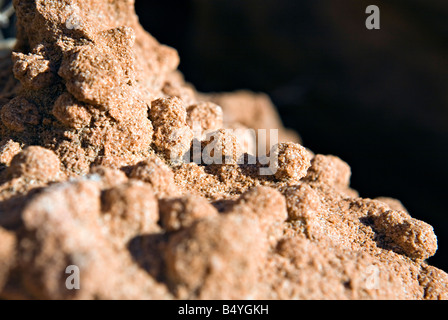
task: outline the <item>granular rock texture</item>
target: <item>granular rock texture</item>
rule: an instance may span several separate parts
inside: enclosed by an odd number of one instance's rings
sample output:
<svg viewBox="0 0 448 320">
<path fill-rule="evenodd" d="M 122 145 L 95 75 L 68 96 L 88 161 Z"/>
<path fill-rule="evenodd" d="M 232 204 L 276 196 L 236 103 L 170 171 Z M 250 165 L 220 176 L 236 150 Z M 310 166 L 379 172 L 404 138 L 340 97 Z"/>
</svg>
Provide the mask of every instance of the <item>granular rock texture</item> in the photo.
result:
<svg viewBox="0 0 448 320">
<path fill-rule="evenodd" d="M 388 198 L 366 199 L 350 188 L 350 166 L 336 156 L 315 154 L 301 145 L 298 135 L 284 127 L 267 95 L 246 92 L 202 94 L 184 80 L 177 68 L 179 61 L 176 50 L 160 44 L 142 29 L 134 12 L 132 0 L 74 0 L 54 1 L 14 0 L 18 21 L 17 43 L 11 56 L 2 60 L 0 114 L 0 299 L 373 299 L 448 299 L 448 274 L 424 262 L 437 251 L 437 239 L 431 226 L 412 217 L 398 200 Z M 80 290 L 72 290 L 67 286 L 69 266 L 79 268 Z M 276 137 L 280 138 L 272 145 L 260 143 Z M 250 133 L 265 128 L 261 136 Z"/>
</svg>

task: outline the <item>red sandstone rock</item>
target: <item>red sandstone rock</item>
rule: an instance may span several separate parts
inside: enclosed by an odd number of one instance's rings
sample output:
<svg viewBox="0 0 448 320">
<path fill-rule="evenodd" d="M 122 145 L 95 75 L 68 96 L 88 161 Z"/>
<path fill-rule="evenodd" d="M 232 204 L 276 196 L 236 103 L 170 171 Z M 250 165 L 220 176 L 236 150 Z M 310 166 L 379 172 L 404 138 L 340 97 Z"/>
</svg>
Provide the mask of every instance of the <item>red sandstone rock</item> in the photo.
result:
<svg viewBox="0 0 448 320">
<path fill-rule="evenodd" d="M 221 94 L 201 94 L 185 81 L 177 68 L 179 60 L 176 50 L 160 44 L 142 29 L 134 12 L 132 0 L 15 1 L 18 23 L 17 44 L 11 56 L 0 65 L 7 67 L 0 80 L 0 298 L 63 299 L 386 299 L 448 299 L 448 275 L 443 271 L 428 265 L 424 260 L 436 253 L 437 239 L 431 226 L 412 217 L 398 201 L 385 198 L 374 200 L 362 198 L 350 186 L 350 166 L 337 157 L 314 154 L 301 145 L 298 135 L 284 128 L 269 97 L 244 91 Z M 279 140 L 270 154 L 275 161 L 271 165 L 256 155 L 256 140 L 250 135 L 230 130 L 237 129 L 278 129 Z M 187 162 L 195 153 L 195 141 L 202 156 L 203 151 L 217 151 L 230 163 Z M 81 290 L 67 290 L 66 282 L 68 266 L 77 266 L 81 274 Z M 210 134 L 193 137 L 196 122 Z"/>
</svg>

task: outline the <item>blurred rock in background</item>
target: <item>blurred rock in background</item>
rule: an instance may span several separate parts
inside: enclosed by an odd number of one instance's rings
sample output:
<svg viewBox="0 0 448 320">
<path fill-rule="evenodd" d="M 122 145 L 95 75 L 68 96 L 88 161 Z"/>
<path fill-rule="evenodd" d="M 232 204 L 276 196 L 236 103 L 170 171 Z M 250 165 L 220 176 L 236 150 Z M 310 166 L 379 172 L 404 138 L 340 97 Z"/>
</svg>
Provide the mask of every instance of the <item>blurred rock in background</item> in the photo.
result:
<svg viewBox="0 0 448 320">
<path fill-rule="evenodd" d="M 391 0 L 387 1 L 333 0 L 261 0 L 182 0 L 150 1 L 136 0 L 137 11 L 144 27 L 160 41 L 178 49 L 181 59 L 180 67 L 188 81 L 192 82 L 200 92 L 226 91 L 244 88 L 268 93 L 278 108 L 285 125 L 295 129 L 300 133 L 305 146 L 318 153 L 338 155 L 352 166 L 352 185 L 364 197 L 388 196 L 400 199 L 413 216 L 433 225 L 439 240 L 439 251 L 429 262 L 448 271 L 448 8 L 448 2 L 444 0 Z M 381 29 L 369 31 L 365 28 L 366 7 L 371 4 L 379 6 L 381 13 Z"/>
</svg>

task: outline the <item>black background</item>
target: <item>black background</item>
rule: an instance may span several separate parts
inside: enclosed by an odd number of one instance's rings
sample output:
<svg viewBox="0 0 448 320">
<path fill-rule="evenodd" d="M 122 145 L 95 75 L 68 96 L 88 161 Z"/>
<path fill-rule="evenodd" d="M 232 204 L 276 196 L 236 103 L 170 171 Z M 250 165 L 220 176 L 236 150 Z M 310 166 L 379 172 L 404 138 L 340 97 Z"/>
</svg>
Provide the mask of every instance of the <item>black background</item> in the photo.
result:
<svg viewBox="0 0 448 320">
<path fill-rule="evenodd" d="M 390 0 L 386 1 L 334 0 L 212 0 L 178 0 L 150 1 L 136 0 L 136 8 L 142 25 L 161 42 L 178 49 L 181 59 L 180 69 L 188 80 L 201 92 L 226 91 L 244 88 L 268 93 L 278 108 L 285 125 L 298 131 L 307 147 L 317 153 L 337 155 L 352 166 L 352 187 L 358 190 L 362 197 L 388 196 L 400 199 L 413 216 L 433 225 L 439 241 L 439 250 L 429 263 L 448 271 L 448 212 L 447 208 L 448 154 L 448 2 L 444 0 Z M 366 7 L 371 4 L 377 5 L 381 12 L 381 29 L 368 31 L 365 26 Z"/>
</svg>

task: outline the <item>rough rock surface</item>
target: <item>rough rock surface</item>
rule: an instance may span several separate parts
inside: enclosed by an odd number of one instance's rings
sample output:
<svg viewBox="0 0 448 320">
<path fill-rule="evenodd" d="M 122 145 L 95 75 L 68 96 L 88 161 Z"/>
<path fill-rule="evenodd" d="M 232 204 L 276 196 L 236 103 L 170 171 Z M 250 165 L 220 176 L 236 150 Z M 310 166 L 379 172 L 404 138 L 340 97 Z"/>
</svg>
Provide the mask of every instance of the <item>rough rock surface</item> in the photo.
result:
<svg viewBox="0 0 448 320">
<path fill-rule="evenodd" d="M 54 1 L 14 0 L 18 21 L 17 43 L 11 56 L 2 60 L 0 118 L 0 298 L 61 299 L 161 299 L 187 298 L 200 299 L 448 299 L 448 274 L 424 262 L 437 251 L 437 239 L 431 226 L 412 217 L 399 201 L 387 198 L 363 199 L 350 186 L 350 166 L 337 157 L 314 154 L 299 144 L 299 137 L 283 127 L 268 96 L 244 91 L 220 94 L 200 94 L 176 70 L 179 60 L 176 50 L 160 44 L 139 26 L 132 0 L 74 0 Z M 236 129 L 278 129 L 279 142 L 263 151 L 251 135 L 231 132 Z M 66 285 L 68 266 L 78 266 L 82 281 L 80 290 L 69 290 Z M 216 155 L 227 161 L 208 163 Z M 207 156 L 195 161 L 197 154 Z M 273 137 L 268 131 L 267 140 Z"/>
</svg>

